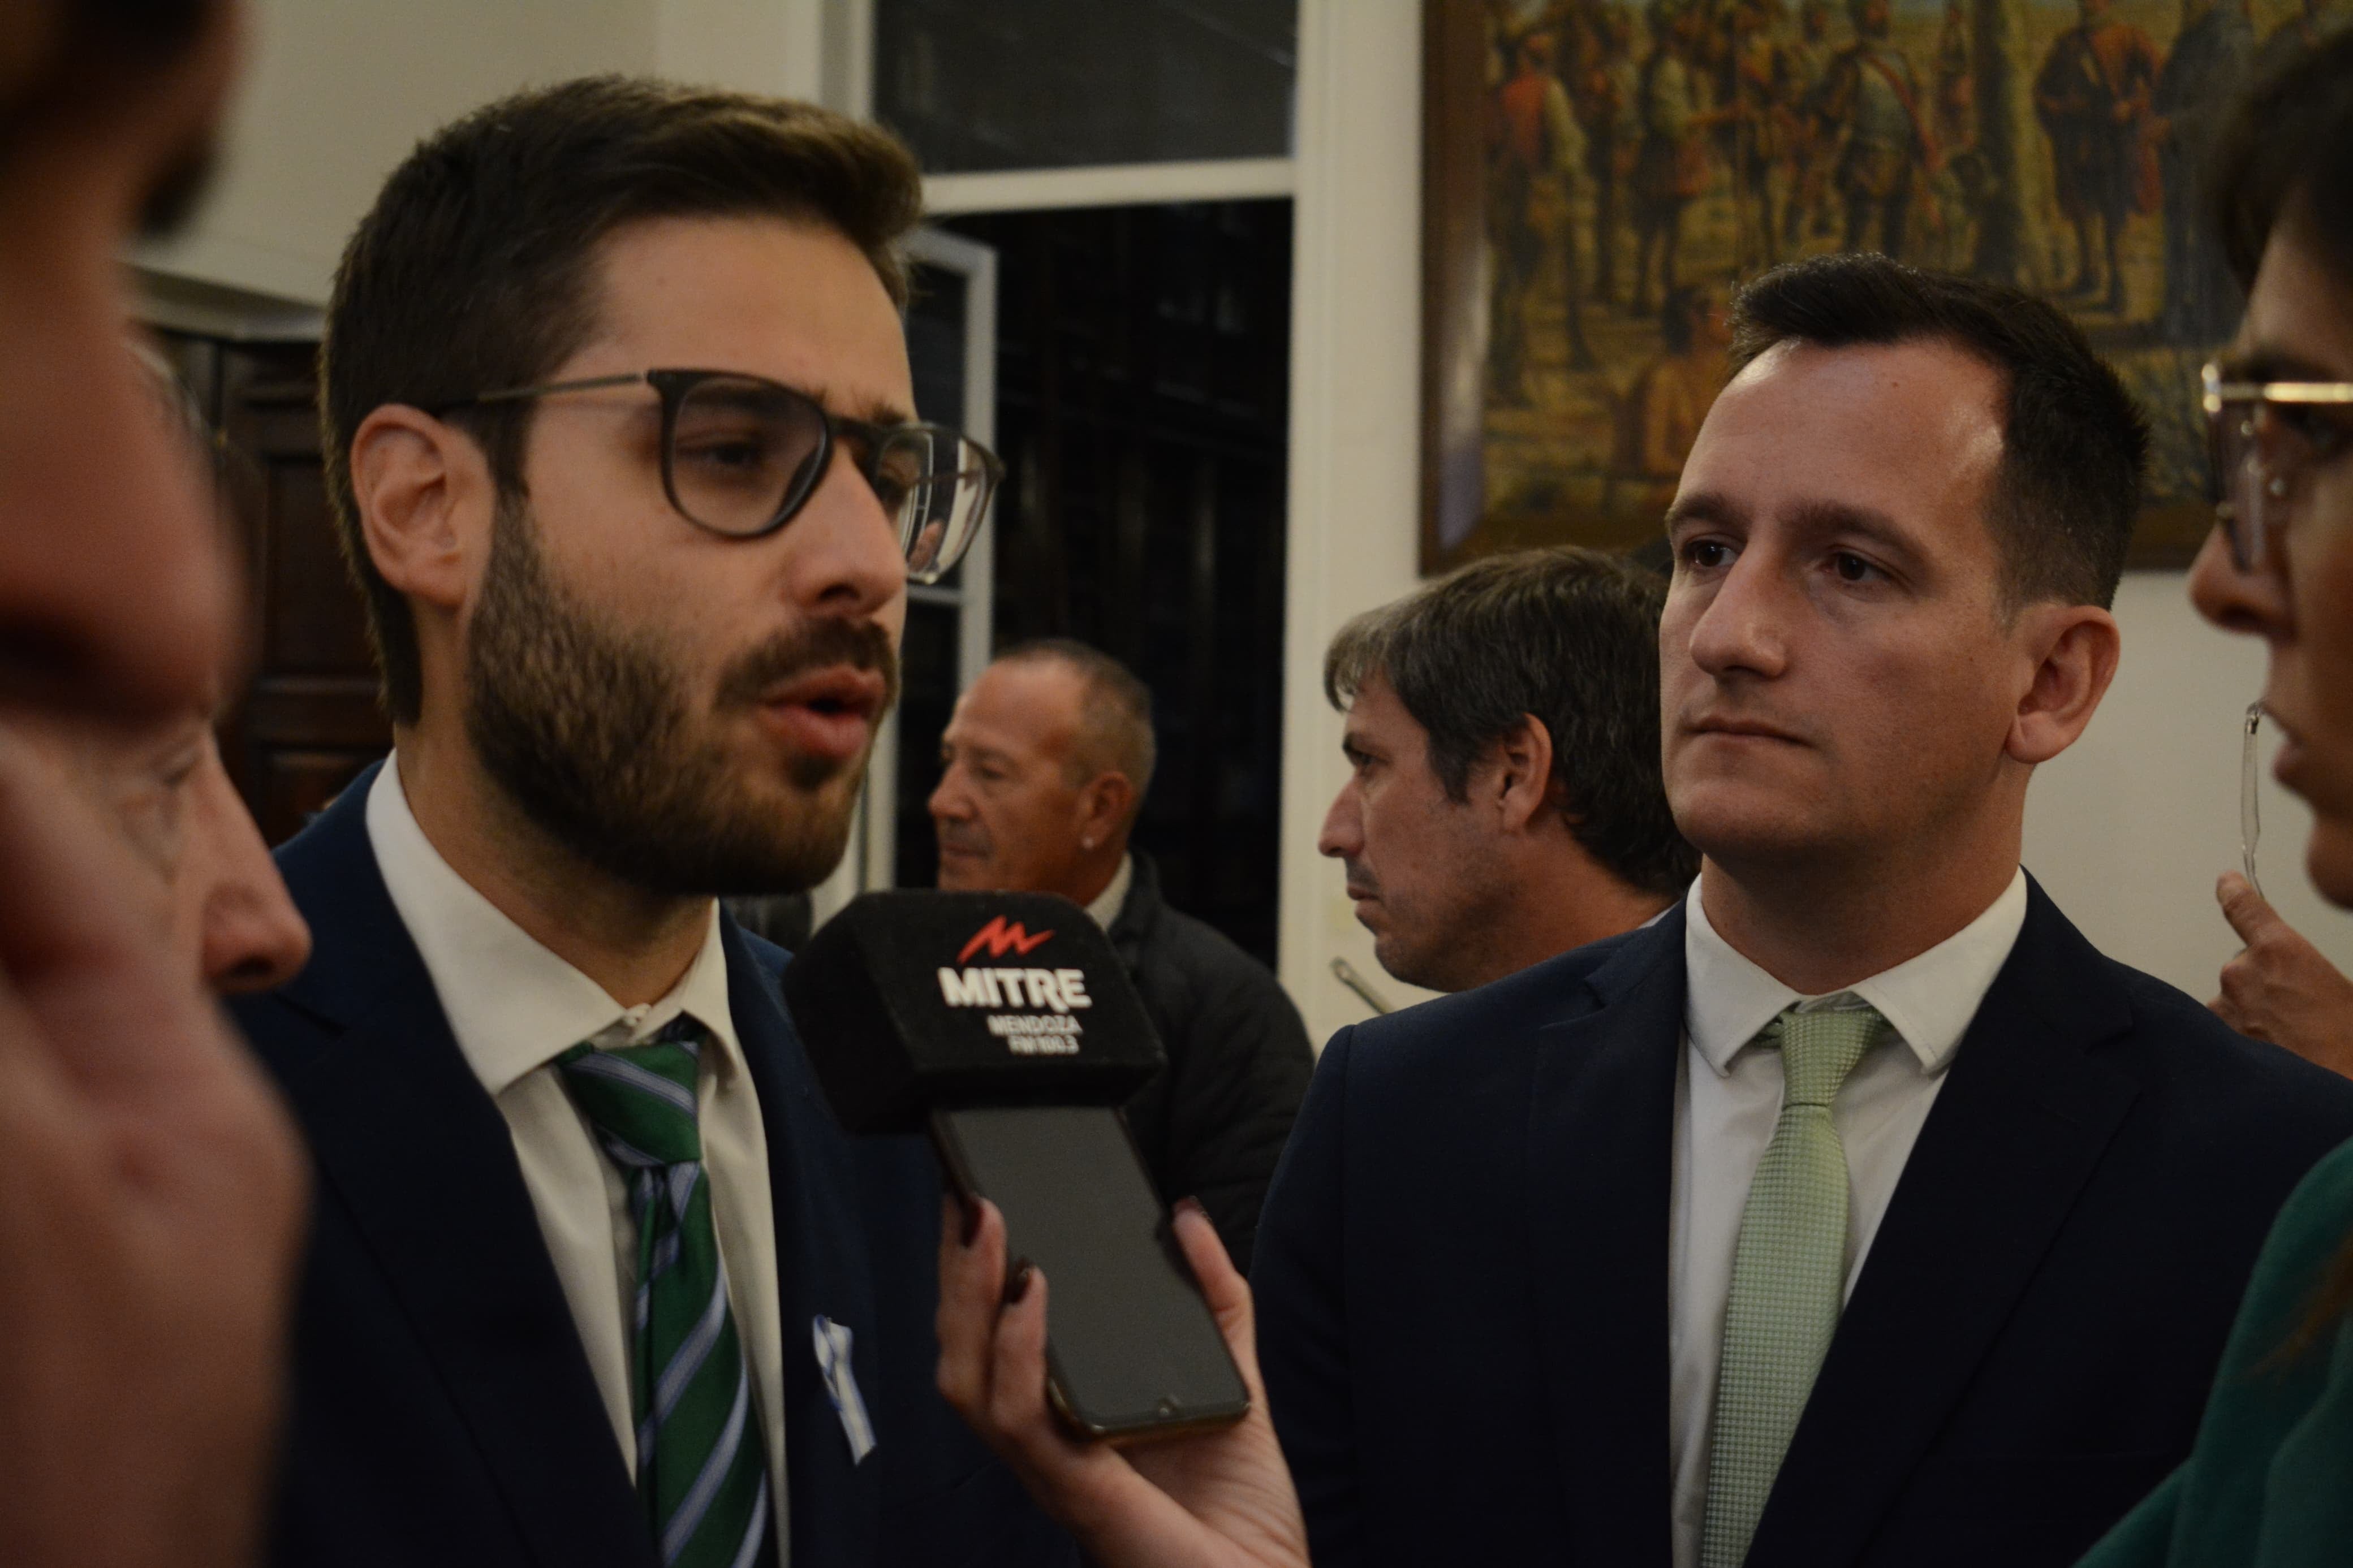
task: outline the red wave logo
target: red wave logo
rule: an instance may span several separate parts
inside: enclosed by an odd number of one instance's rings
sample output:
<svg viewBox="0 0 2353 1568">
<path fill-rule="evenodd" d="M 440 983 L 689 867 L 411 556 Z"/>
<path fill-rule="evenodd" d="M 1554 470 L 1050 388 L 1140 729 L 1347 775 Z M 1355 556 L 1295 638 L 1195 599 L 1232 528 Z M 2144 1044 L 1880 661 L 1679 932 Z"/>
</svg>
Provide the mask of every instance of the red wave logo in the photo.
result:
<svg viewBox="0 0 2353 1568">
<path fill-rule="evenodd" d="M 986 948 L 990 957 L 1000 957 L 1009 951 L 1025 956 L 1054 935 L 1052 931 L 1040 931 L 1032 937 L 1019 921 L 1008 923 L 1002 915 L 993 919 L 972 937 L 960 951 L 956 961 L 961 963 L 971 958 L 976 951 Z"/>
</svg>

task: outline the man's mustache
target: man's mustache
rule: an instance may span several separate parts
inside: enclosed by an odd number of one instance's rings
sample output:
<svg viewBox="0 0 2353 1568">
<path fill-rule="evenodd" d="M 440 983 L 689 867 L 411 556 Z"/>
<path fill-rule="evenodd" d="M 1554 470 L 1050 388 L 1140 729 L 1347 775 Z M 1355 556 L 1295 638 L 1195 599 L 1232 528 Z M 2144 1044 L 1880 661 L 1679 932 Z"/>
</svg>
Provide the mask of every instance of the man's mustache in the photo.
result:
<svg viewBox="0 0 2353 1568">
<path fill-rule="evenodd" d="M 877 721 L 895 704 L 901 689 L 898 658 L 888 632 L 878 624 L 825 617 L 779 636 L 740 657 L 723 673 L 717 699 L 720 709 L 759 707 L 776 689 L 812 670 L 842 666 L 880 673 L 886 686 Z"/>
</svg>

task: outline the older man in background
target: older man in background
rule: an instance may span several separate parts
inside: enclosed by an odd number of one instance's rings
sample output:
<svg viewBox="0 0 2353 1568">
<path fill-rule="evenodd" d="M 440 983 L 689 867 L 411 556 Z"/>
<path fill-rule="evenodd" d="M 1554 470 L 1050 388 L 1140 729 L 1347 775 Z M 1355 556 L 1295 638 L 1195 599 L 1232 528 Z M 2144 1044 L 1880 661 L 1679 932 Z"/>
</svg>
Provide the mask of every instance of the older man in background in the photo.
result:
<svg viewBox="0 0 2353 1568">
<path fill-rule="evenodd" d="M 942 888 L 1056 892 L 1082 905 L 1108 933 L 1138 986 L 1169 1063 L 1126 1107 L 1128 1121 L 1165 1200 L 1198 1198 L 1239 1267 L 1247 1268 L 1261 1205 L 1312 1072 L 1312 1053 L 1300 1015 L 1271 973 L 1212 927 L 1166 904 L 1153 861 L 1128 843 L 1155 765 L 1150 691 L 1111 657 L 1074 640 L 1024 643 L 997 658 L 960 700 L 942 742 L 944 773 L 929 804 L 938 833 Z"/>
</svg>

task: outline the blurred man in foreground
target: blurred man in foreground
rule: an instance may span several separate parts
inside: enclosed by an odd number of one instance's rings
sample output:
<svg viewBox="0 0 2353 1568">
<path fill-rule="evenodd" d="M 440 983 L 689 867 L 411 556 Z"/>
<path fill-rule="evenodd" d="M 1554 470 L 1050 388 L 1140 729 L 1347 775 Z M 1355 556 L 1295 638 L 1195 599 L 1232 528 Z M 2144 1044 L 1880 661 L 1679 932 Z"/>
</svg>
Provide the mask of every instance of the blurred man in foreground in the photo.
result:
<svg viewBox="0 0 2353 1568">
<path fill-rule="evenodd" d="M 1155 767 L 1151 692 L 1118 661 L 1082 643 L 1056 639 L 1019 646 L 997 658 L 962 698 L 943 739 L 944 777 L 929 800 L 939 839 L 942 888 L 1056 892 L 1079 902 L 1109 935 L 1139 991 L 1169 1063 L 1125 1108 L 1128 1122 L 1165 1201 L 1194 1197 L 1208 1214 L 1238 1268 L 1247 1269 L 1260 1208 L 1312 1070 L 1312 1053 L 1300 1014 L 1271 973 L 1212 927 L 1167 905 L 1153 859 L 1128 844 Z"/>
<path fill-rule="evenodd" d="M 169 913 L 158 880 L 63 773 L 15 737 L 29 726 L 129 736 L 207 710 L 228 633 L 226 567 L 198 479 L 121 342 L 127 325 L 115 251 L 135 229 L 167 226 L 193 188 L 233 68 L 236 22 L 227 5 L 23 0 L 0 10 L 0 1558 L 17 1568 L 245 1564 L 252 1561 L 283 1381 L 282 1338 L 302 1201 L 300 1155 L 283 1113 L 204 994 L 186 946 L 159 940 Z"/>
<path fill-rule="evenodd" d="M 1665 585 L 1642 569 L 1586 550 L 1556 548 L 1489 558 L 1346 625 L 1325 657 L 1325 693 L 1347 716 L 1342 742 L 1352 773 L 1329 809 L 1317 847 L 1342 861 L 1358 920 L 1374 934 L 1376 957 L 1392 976 L 1432 990 L 1464 991 L 1653 919 L 1689 887 L 1698 858 L 1673 826 L 1658 767 L 1658 624 Z"/>
</svg>

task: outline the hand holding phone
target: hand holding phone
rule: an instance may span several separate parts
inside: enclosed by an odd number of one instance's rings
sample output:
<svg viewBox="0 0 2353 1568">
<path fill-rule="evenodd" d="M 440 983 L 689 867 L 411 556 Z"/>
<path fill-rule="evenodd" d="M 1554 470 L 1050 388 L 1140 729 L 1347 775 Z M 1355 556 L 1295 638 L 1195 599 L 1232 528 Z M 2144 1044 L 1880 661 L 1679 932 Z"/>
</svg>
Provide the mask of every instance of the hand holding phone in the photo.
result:
<svg viewBox="0 0 2353 1568">
<path fill-rule="evenodd" d="M 1075 1439 L 1050 1408 L 1046 1390 L 1050 1279 L 1034 1267 L 1007 1288 L 1006 1225 L 995 1205 L 979 1200 L 968 1239 L 963 1205 L 952 1197 L 943 1205 L 938 1385 L 947 1399 L 1100 1564 L 1114 1568 L 1307 1568 L 1309 1560 L 1301 1507 L 1271 1426 L 1256 1359 L 1252 1300 L 1203 1213 L 1189 1202 L 1177 1205 L 1173 1230 L 1249 1393 L 1249 1411 L 1239 1423 L 1124 1448 Z"/>
</svg>

